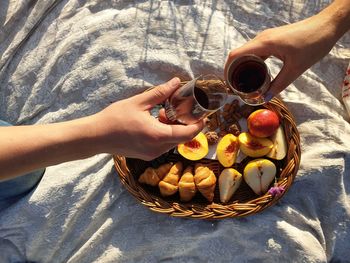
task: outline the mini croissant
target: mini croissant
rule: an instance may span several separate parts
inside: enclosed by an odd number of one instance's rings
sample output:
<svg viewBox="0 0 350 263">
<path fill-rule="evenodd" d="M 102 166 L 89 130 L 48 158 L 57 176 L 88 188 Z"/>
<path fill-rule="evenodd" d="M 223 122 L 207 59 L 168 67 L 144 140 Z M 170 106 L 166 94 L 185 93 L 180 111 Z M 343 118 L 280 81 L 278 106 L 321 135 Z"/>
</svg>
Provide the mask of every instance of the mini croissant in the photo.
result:
<svg viewBox="0 0 350 263">
<path fill-rule="evenodd" d="M 162 196 L 169 196 L 175 194 L 178 190 L 178 183 L 181 176 L 182 171 L 183 167 L 181 162 L 177 162 L 177 163 L 173 165 L 170 169 L 170 170 L 163 179 L 159 182 L 159 186 L 160 192 Z"/>
<path fill-rule="evenodd" d="M 156 168 L 149 167 L 145 170 L 143 174 L 141 174 L 138 180 L 140 183 L 147 184 L 153 186 L 157 186 L 158 184 L 164 177 L 169 171 L 172 165 L 172 163 L 166 163 L 155 169 Z"/>
<path fill-rule="evenodd" d="M 206 166 L 200 163 L 197 163 L 195 167 L 195 173 L 194 178 L 196 186 L 199 191 L 209 202 L 213 201 L 216 182 L 216 177 L 213 171 Z"/>
<path fill-rule="evenodd" d="M 196 193 L 196 187 L 194 181 L 193 168 L 190 166 L 188 166 L 184 171 L 184 172 L 179 182 L 179 192 L 181 201 L 182 201 L 186 202 L 191 200 Z"/>
</svg>

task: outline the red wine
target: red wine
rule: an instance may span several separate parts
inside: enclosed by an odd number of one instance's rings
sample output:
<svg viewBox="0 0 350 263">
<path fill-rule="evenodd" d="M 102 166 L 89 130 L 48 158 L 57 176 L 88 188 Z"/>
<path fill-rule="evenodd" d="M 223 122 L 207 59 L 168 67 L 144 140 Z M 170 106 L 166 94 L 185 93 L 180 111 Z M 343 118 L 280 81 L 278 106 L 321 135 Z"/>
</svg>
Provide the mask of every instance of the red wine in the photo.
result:
<svg viewBox="0 0 350 263">
<path fill-rule="evenodd" d="M 245 93 L 250 93 L 255 91 L 259 89 L 264 83 L 267 75 L 267 71 L 266 67 L 262 64 L 258 62 L 254 61 L 247 61 L 237 66 L 237 67 L 232 73 L 231 82 L 233 86 L 237 91 Z"/>
<path fill-rule="evenodd" d="M 209 100 L 207 94 L 201 88 L 195 87 L 194 90 L 194 95 L 196 99 L 201 106 L 206 109 L 209 109 Z"/>
</svg>

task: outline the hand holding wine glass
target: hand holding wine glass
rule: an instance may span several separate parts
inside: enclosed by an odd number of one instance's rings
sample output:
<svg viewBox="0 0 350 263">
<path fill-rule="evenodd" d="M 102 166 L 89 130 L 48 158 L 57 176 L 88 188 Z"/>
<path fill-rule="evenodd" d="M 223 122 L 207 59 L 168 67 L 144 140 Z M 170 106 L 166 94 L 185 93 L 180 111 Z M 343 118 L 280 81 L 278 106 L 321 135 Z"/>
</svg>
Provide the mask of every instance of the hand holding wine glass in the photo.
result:
<svg viewBox="0 0 350 263">
<path fill-rule="evenodd" d="M 196 123 L 215 112 L 223 106 L 227 99 L 227 91 L 226 86 L 219 78 L 214 75 L 209 74 L 209 75 L 200 76 L 188 82 L 174 92 L 166 102 L 165 107 L 166 112 L 165 112 L 167 119 L 174 122 L 176 121 L 183 124 L 191 124 Z"/>
</svg>

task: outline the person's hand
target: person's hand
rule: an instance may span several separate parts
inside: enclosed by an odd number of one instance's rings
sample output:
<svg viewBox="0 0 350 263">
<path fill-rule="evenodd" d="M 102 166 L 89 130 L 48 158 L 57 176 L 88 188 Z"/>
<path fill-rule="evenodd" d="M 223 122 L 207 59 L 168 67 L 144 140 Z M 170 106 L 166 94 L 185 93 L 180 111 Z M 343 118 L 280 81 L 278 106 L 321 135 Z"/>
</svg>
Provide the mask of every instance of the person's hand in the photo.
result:
<svg viewBox="0 0 350 263">
<path fill-rule="evenodd" d="M 204 121 L 192 125 L 166 124 L 161 122 L 150 114 L 149 110 L 157 104 L 164 102 L 179 86 L 180 82 L 179 78 L 174 78 L 164 84 L 160 85 L 153 89 L 136 96 L 115 103 L 93 116 L 96 129 L 96 133 L 99 151 L 147 160 L 151 160 L 169 150 L 181 142 L 189 141 L 199 133 L 204 128 Z"/>
<path fill-rule="evenodd" d="M 295 80 L 305 71 L 328 53 L 336 42 L 349 26 L 341 23 L 339 16 L 335 15 L 334 6 L 325 10 L 319 14 L 305 20 L 292 24 L 266 30 L 257 35 L 256 37 L 239 48 L 232 50 L 229 55 L 225 65 L 225 79 L 227 76 L 228 65 L 236 58 L 241 55 L 248 54 L 254 54 L 264 59 L 273 56 L 283 61 L 283 67 L 279 73 L 272 82 L 271 86 L 266 98 L 268 100 L 279 93 Z"/>
</svg>

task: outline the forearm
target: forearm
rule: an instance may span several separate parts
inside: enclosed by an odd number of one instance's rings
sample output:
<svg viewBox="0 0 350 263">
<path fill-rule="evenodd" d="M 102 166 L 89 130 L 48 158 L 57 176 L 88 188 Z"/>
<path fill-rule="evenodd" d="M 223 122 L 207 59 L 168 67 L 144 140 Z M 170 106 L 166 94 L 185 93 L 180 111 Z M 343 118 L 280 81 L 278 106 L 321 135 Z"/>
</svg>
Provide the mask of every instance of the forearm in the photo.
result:
<svg viewBox="0 0 350 263">
<path fill-rule="evenodd" d="M 317 16 L 321 19 L 327 22 L 331 27 L 333 31 L 333 37 L 337 40 L 347 32 L 350 28 L 350 0 L 335 0 L 326 8 L 320 12 Z"/>
<path fill-rule="evenodd" d="M 68 161 L 85 158 L 97 153 L 95 130 L 91 117 L 87 117 L 71 121 L 45 125 L 19 126 L 0 127 L 0 180 L 6 179 L 26 173 L 30 171 Z"/>
</svg>

